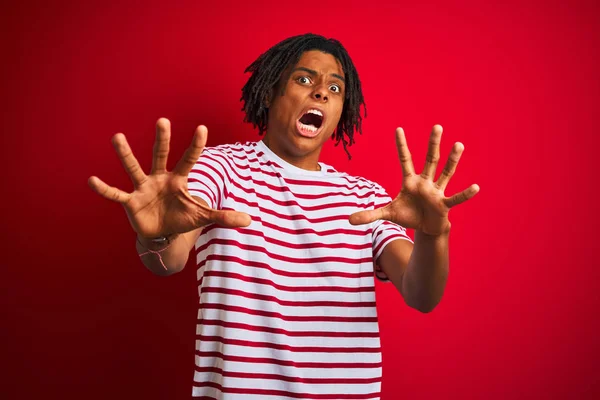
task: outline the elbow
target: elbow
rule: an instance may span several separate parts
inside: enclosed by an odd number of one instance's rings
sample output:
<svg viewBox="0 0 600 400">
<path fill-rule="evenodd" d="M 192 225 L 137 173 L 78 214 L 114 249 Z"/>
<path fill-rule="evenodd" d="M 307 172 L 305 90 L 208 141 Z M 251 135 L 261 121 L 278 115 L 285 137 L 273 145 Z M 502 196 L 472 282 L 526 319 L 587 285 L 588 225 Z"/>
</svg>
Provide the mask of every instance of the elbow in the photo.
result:
<svg viewBox="0 0 600 400">
<path fill-rule="evenodd" d="M 414 307 L 413 308 L 420 312 L 424 314 L 430 313 L 436 308 L 437 304 L 427 304 L 425 305 L 421 305 Z"/>
<path fill-rule="evenodd" d="M 410 307 L 424 314 L 431 313 L 438 305 L 441 301 L 444 293 L 445 283 L 445 278 L 444 281 L 438 285 L 433 286 L 422 286 L 408 285 L 403 287 L 402 294 L 406 304 Z"/>
<path fill-rule="evenodd" d="M 414 309 L 424 314 L 430 313 L 436 308 L 439 303 L 441 299 L 426 298 L 418 299 L 412 299 L 410 297 L 405 298 L 405 302 L 409 307 Z"/>
<path fill-rule="evenodd" d="M 184 269 L 185 265 L 186 264 L 179 266 L 171 268 L 170 268 L 167 270 L 163 270 L 164 273 L 160 276 L 170 276 L 176 274 L 180 272 Z"/>
<path fill-rule="evenodd" d="M 165 268 L 161 266 L 161 268 L 147 268 L 153 275 L 163 277 L 167 277 L 175 274 L 180 272 L 184 269 L 185 265 L 178 267 L 168 267 L 166 270 Z"/>
</svg>

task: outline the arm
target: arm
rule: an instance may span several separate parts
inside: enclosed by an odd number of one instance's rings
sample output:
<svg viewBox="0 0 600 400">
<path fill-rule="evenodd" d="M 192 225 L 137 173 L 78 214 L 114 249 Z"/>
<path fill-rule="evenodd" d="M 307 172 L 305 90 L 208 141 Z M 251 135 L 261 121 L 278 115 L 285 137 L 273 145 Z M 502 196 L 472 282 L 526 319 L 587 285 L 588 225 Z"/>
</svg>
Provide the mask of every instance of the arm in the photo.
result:
<svg viewBox="0 0 600 400">
<path fill-rule="evenodd" d="M 164 267 L 158 255 L 150 253 L 140 256 L 142 263 L 153 273 L 160 276 L 167 276 L 181 271 L 185 266 L 189 258 L 189 254 L 201 232 L 201 228 L 194 229 L 196 230 L 173 236 L 171 239 L 171 247 L 160 253 Z M 136 249 L 138 256 L 150 250 L 158 251 L 166 246 L 163 244 L 157 244 L 152 242 L 148 239 L 142 237 L 138 234 L 136 242 Z"/>
<path fill-rule="evenodd" d="M 133 154 L 123 134 L 114 135 L 112 141 L 118 155 L 134 185 L 134 191 L 129 193 L 108 185 L 97 177 L 93 176 L 88 179 L 88 184 L 98 195 L 123 205 L 132 228 L 137 232 L 136 249 L 148 269 L 158 275 L 170 275 L 183 269 L 189 258 L 189 254 L 201 232 L 202 227 L 214 223 L 229 227 L 240 227 L 247 226 L 252 222 L 249 215 L 235 211 L 214 209 L 203 198 L 191 196 L 188 191 L 189 180 L 188 176 L 197 162 L 205 147 L 207 132 L 206 127 L 201 126 L 197 128 L 191 145 L 171 172 L 166 169 L 170 138 L 170 122 L 162 118 L 157 121 L 156 139 L 153 151 L 153 160 L 150 174 L 146 175 Z M 153 238 L 166 235 L 171 243 L 154 243 L 148 238 Z M 210 185 L 205 188 L 211 192 Z"/>
<path fill-rule="evenodd" d="M 441 300 L 447 282 L 449 262 L 448 251 L 448 243 L 449 233 L 433 236 L 416 230 L 414 245 L 406 240 L 394 240 L 386 246 L 378 260 L 380 267 L 403 297 L 407 305 L 424 313 L 431 312 Z"/>
<path fill-rule="evenodd" d="M 453 196 L 446 198 L 444 191 L 455 170 L 465 146 L 456 142 L 444 168 L 437 181 L 434 181 L 439 157 L 439 148 L 442 132 L 441 126 L 435 125 L 430 138 L 426 162 L 422 174 L 416 174 L 403 130 L 399 128 L 396 133 L 396 141 L 403 174 L 402 189 L 396 198 L 386 206 L 377 209 L 358 212 L 350 216 L 350 223 L 355 224 L 369 223 L 378 220 L 386 220 L 407 228 L 415 229 L 415 246 L 404 240 L 395 240 L 387 245 L 383 250 L 377 261 L 382 270 L 400 292 L 408 305 L 423 312 L 431 312 L 442 298 L 448 276 L 449 256 L 448 246 L 450 226 L 448 215 L 451 208 L 468 200 L 479 192 L 479 186 L 475 184 Z"/>
<path fill-rule="evenodd" d="M 191 231 L 175 235 L 170 238 L 170 246 L 165 250 L 160 253 L 161 259 L 155 254 L 146 254 L 140 257 L 143 264 L 153 273 L 160 276 L 168 276 L 181 271 L 185 266 L 188 260 L 189 255 L 202 231 L 202 226 Z M 136 250 L 139 255 L 147 252 L 148 250 L 159 251 L 168 245 L 162 244 L 156 244 L 149 239 L 145 238 L 138 234 L 136 241 Z M 191 196 L 198 202 L 206 206 L 208 205 L 204 200 L 195 196 Z"/>
</svg>

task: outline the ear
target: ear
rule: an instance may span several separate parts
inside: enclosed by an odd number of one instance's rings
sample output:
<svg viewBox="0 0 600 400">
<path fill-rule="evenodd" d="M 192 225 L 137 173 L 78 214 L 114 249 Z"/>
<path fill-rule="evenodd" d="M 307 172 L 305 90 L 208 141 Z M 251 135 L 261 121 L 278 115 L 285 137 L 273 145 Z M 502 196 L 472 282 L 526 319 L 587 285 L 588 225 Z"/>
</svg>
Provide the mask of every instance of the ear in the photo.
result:
<svg viewBox="0 0 600 400">
<path fill-rule="evenodd" d="M 269 92 L 264 100 L 264 103 L 266 108 L 270 108 L 273 98 L 274 98 L 275 88 L 271 88 Z"/>
</svg>

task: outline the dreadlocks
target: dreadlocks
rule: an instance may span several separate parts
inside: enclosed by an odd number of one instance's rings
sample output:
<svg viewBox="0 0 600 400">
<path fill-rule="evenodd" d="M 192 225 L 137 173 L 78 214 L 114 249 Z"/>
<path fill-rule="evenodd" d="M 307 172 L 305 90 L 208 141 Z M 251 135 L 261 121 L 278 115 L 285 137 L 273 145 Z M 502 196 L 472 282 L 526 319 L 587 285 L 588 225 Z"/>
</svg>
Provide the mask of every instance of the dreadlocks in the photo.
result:
<svg viewBox="0 0 600 400">
<path fill-rule="evenodd" d="M 268 118 L 268 109 L 264 103 L 279 81 L 283 72 L 288 66 L 296 64 L 304 52 L 312 50 L 318 50 L 332 55 L 340 62 L 345 75 L 345 84 L 346 88 L 343 109 L 339 122 L 332 137 L 336 140 L 336 146 L 341 142 L 350 160 L 351 156 L 347 148 L 354 143 L 354 134 L 356 130 L 362 135 L 362 117 L 360 111 L 361 104 L 366 118 L 366 105 L 364 101 L 358 74 L 351 59 L 346 50 L 339 41 L 308 33 L 288 38 L 277 44 L 262 54 L 243 72 L 253 73 L 242 89 L 242 96 L 240 100 L 244 102 L 242 110 L 246 113 L 244 121 L 252 124 L 259 129 L 259 135 L 263 134 L 266 130 Z"/>
</svg>

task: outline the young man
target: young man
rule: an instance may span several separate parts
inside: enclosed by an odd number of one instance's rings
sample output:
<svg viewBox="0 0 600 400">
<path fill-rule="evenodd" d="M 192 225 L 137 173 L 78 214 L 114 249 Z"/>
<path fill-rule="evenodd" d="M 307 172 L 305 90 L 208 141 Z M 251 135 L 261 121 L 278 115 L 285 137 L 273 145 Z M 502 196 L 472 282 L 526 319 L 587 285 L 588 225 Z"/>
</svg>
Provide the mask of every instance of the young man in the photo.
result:
<svg viewBox="0 0 600 400">
<path fill-rule="evenodd" d="M 324 142 L 333 136 L 346 149 L 361 126 L 360 106 L 364 106 L 359 77 L 348 54 L 338 41 L 310 34 L 288 38 L 259 57 L 248 69 L 252 74 L 242 91 L 246 119 L 266 135 L 261 141 L 205 148 L 207 128 L 198 126 L 192 144 L 172 172 L 165 171 L 171 130 L 167 119 L 158 120 L 151 175 L 144 174 L 121 133 L 113 137 L 114 146 L 134 184 L 135 190 L 130 194 L 109 186 L 94 176 L 89 179 L 90 186 L 103 197 L 122 203 L 138 236 L 136 246 L 144 264 L 156 274 L 166 275 L 181 271 L 195 245 L 200 300 L 193 397 L 225 399 L 304 398 L 341 399 L 378 399 L 380 395 L 381 359 L 375 300 L 374 276 L 392 282 L 410 307 L 429 313 L 441 300 L 448 273 L 449 209 L 478 193 L 477 184 L 450 198 L 443 193 L 464 148 L 457 142 L 439 179 L 434 182 L 442 128 L 434 125 L 424 171 L 416 175 L 403 132 L 399 127 L 396 136 L 403 176 L 402 190 L 393 202 L 382 187 L 361 177 L 352 177 L 318 161 Z M 405 232 L 405 227 L 415 229 L 414 245 Z"/>
</svg>

